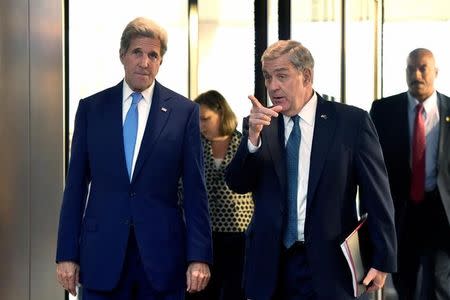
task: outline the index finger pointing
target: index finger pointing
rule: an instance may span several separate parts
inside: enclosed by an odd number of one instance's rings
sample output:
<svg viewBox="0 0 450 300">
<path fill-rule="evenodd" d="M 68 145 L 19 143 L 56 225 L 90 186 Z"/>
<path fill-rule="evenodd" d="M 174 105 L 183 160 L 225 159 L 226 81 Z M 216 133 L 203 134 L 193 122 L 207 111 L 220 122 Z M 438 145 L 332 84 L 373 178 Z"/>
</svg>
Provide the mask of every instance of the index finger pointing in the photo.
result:
<svg viewBox="0 0 450 300">
<path fill-rule="evenodd" d="M 262 105 L 255 96 L 251 95 L 248 96 L 248 97 L 252 103 L 253 106 L 259 108 L 263 107 Z"/>
</svg>

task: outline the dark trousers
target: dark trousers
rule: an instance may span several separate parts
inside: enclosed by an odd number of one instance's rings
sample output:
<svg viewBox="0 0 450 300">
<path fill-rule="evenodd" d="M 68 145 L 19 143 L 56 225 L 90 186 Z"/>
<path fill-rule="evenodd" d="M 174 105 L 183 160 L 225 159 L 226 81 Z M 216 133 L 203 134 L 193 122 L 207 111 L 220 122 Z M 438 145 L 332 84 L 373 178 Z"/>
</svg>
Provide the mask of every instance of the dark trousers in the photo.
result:
<svg viewBox="0 0 450 300">
<path fill-rule="evenodd" d="M 140 256 L 134 232 L 131 226 L 127 251 L 121 276 L 118 285 L 111 291 L 98 291 L 90 289 L 83 289 L 82 293 L 83 297 L 83 300 L 184 300 L 184 289 L 182 289 L 168 293 L 161 293 L 154 290 L 151 286 L 147 279 Z"/>
<path fill-rule="evenodd" d="M 293 246 L 288 249 L 283 248 L 282 251 L 279 277 L 276 294 L 272 299 L 275 300 L 313 300 L 318 299 L 313 287 L 311 271 L 307 262 L 305 246 L 302 242 L 296 242 Z"/>
<path fill-rule="evenodd" d="M 243 300 L 245 298 L 242 286 L 242 276 L 244 260 L 245 238 L 244 233 L 231 233 L 213 232 L 213 265 L 211 269 L 211 278 L 209 283 L 205 290 L 201 292 L 193 294 L 186 294 L 186 300 Z"/>
<path fill-rule="evenodd" d="M 399 300 L 450 300 L 450 228 L 439 194 L 436 189 L 436 191 L 426 193 L 425 200 L 418 205 L 410 203 L 407 212 L 405 223 L 405 227 L 400 234 L 398 258 L 398 272 L 393 274 L 393 282 L 399 296 Z"/>
</svg>

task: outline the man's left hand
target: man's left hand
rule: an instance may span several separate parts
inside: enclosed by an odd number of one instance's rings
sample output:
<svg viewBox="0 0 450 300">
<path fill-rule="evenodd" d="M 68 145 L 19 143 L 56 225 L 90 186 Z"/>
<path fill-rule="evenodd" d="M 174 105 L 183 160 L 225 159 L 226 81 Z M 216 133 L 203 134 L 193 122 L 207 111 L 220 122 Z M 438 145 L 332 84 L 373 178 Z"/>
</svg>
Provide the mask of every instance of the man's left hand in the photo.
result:
<svg viewBox="0 0 450 300">
<path fill-rule="evenodd" d="M 211 276 L 210 271 L 208 264 L 203 263 L 199 262 L 193 262 L 189 264 L 186 275 L 187 275 L 187 291 L 190 293 L 198 292 L 204 289 L 207 285 Z"/>
<path fill-rule="evenodd" d="M 380 289 L 384 286 L 387 275 L 387 273 L 371 268 L 366 276 L 363 281 L 363 283 L 367 288 L 367 292 L 370 292 L 375 291 Z"/>
</svg>

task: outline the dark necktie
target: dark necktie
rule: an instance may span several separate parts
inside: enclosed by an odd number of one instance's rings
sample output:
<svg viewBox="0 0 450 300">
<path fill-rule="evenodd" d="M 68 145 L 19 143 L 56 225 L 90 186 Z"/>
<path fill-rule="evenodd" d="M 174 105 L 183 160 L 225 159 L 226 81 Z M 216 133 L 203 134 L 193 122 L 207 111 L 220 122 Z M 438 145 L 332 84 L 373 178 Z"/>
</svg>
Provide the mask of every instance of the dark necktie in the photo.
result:
<svg viewBox="0 0 450 300">
<path fill-rule="evenodd" d="M 287 179 L 287 208 L 288 214 L 285 227 L 283 241 L 286 248 L 290 248 L 298 239 L 297 203 L 298 183 L 299 157 L 299 149 L 301 137 L 299 123 L 299 116 L 296 115 L 291 118 L 294 123 L 293 128 L 288 139 L 286 146 Z"/>
<path fill-rule="evenodd" d="M 426 149 L 425 132 L 425 127 L 423 113 L 424 108 L 421 102 L 416 107 L 416 115 L 414 124 L 414 128 L 412 140 L 412 174 L 410 195 L 413 202 L 418 203 L 422 201 L 424 197 L 425 175 L 425 153 Z"/>
<path fill-rule="evenodd" d="M 131 96 L 132 98 L 132 102 L 130 107 L 127 113 L 123 127 L 124 144 L 126 163 L 129 176 L 131 182 L 131 175 L 134 152 L 137 134 L 138 124 L 138 109 L 137 107 L 138 103 L 142 98 L 142 94 L 137 92 L 133 92 Z"/>
</svg>

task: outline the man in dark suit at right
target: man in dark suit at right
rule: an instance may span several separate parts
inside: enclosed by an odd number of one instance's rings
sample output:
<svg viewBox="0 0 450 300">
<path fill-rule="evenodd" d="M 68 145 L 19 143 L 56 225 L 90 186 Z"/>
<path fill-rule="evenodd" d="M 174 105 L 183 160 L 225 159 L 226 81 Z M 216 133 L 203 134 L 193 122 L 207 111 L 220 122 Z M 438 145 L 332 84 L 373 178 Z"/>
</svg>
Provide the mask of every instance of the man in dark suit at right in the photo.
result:
<svg viewBox="0 0 450 300">
<path fill-rule="evenodd" d="M 374 101 L 371 110 L 371 116 L 378 132 L 388 172 L 392 196 L 394 201 L 398 244 L 398 272 L 392 275 L 400 299 L 427 299 L 446 300 L 450 299 L 450 132 L 450 98 L 436 91 L 434 87 L 434 81 L 438 73 L 433 54 L 429 49 L 417 48 L 410 53 L 407 60 L 406 77 L 409 91 L 397 95 Z"/>
<path fill-rule="evenodd" d="M 381 149 L 376 132 L 368 113 L 358 108 L 324 100 L 313 88 L 314 72 L 314 60 L 309 50 L 298 42 L 291 40 L 279 40 L 264 51 L 261 60 L 265 84 L 274 107 L 265 107 L 253 96 L 248 96 L 253 104 L 249 117 L 244 120 L 244 133 L 239 147 L 226 172 L 226 182 L 232 190 L 238 193 L 253 192 L 254 212 L 246 234 L 245 260 L 243 280 L 247 300 L 354 300 L 354 295 L 350 270 L 339 245 L 346 234 L 352 231 L 357 220 L 357 208 L 356 193 L 359 188 L 359 212 L 368 213 L 368 224 L 370 243 L 373 250 L 363 284 L 367 286 L 369 292 L 383 288 L 387 274 L 396 270 L 396 241 L 394 223 L 394 211 Z"/>
</svg>

